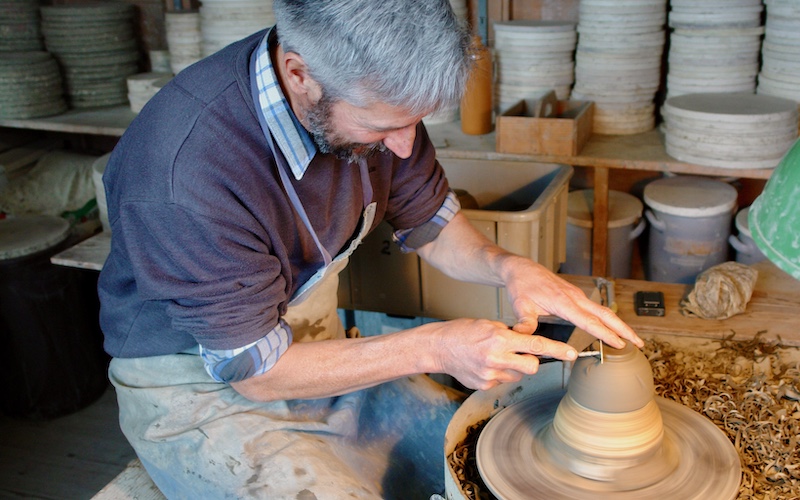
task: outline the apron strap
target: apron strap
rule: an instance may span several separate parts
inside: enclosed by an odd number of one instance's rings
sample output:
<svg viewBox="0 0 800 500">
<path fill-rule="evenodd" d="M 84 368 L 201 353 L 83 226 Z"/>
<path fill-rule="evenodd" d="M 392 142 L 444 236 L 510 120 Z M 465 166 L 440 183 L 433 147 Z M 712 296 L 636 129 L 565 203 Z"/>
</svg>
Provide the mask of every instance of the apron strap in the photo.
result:
<svg viewBox="0 0 800 500">
<path fill-rule="evenodd" d="M 259 104 L 258 87 L 255 82 L 255 53 L 251 59 L 251 91 L 260 127 L 275 160 L 280 179 L 291 202 L 313 239 L 324 260 L 324 267 L 330 265 L 333 260 L 330 254 L 320 241 L 288 175 L 287 171 L 289 167 L 287 161 L 276 146 L 274 139 L 264 116 L 264 111 Z M 359 159 L 358 163 L 361 178 L 363 207 L 366 208 L 372 202 L 373 192 L 366 159 Z"/>
<path fill-rule="evenodd" d="M 331 255 L 321 243 L 293 186 L 286 171 L 288 167 L 284 158 L 278 152 L 271 134 L 267 133 L 271 150 L 276 161 L 281 181 L 293 206 L 311 235 L 317 247 L 323 256 L 325 266 L 329 265 L 332 261 Z"/>
</svg>

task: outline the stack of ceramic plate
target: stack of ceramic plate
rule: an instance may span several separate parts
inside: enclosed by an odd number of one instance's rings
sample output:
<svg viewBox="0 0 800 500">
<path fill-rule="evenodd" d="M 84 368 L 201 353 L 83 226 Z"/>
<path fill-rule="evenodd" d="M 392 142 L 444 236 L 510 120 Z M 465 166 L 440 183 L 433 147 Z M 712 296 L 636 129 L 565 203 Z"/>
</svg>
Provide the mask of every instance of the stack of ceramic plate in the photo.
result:
<svg viewBox="0 0 800 500">
<path fill-rule="evenodd" d="M 725 168 L 770 168 L 775 167 L 797 138 L 798 122 L 798 107 L 795 101 L 772 96 L 743 93 L 696 93 L 668 98 L 662 109 L 666 149 L 667 153 L 678 160 L 701 165 Z"/>
<path fill-rule="evenodd" d="M 423 122 L 427 125 L 431 125 L 445 123 L 449 123 L 457 121 L 459 117 L 459 108 L 456 106 L 424 117 Z M 468 23 L 468 4 L 467 0 L 450 0 L 450 4 L 454 12 L 460 21 L 465 25 Z"/>
<path fill-rule="evenodd" d="M 227 45 L 273 25 L 275 20 L 271 2 L 266 2 L 262 0 L 203 0 L 199 10 L 202 39 L 201 47 L 203 57 L 213 54 Z"/>
<path fill-rule="evenodd" d="M 43 50 L 39 22 L 39 0 L 0 0 L 0 52 L 35 51 Z"/>
<path fill-rule="evenodd" d="M 128 98 L 131 109 L 134 113 L 139 113 L 144 106 L 173 76 L 171 73 L 157 72 L 150 72 L 146 73 L 140 73 L 127 77 Z"/>
<path fill-rule="evenodd" d="M 43 33 L 47 50 L 55 55 L 62 68 L 69 105 L 74 108 L 84 108 L 122 104 L 127 103 L 126 77 L 138 72 L 139 53 L 134 35 L 133 15 L 134 11 L 132 4 L 116 2 L 45 6 L 41 8 Z"/>
<path fill-rule="evenodd" d="M 150 64 L 150 70 L 154 72 L 166 72 L 171 73 L 172 71 L 170 64 L 170 57 L 169 50 L 157 49 L 148 50 L 148 57 Z"/>
<path fill-rule="evenodd" d="M 693 0 L 674 0 L 670 2 L 669 24 L 673 31 L 670 39 L 669 68 L 667 79 L 667 97 L 691 93 L 716 92 L 754 92 L 756 76 L 758 72 L 761 37 L 764 32 L 761 22 L 762 0 L 706 0 L 699 3 Z"/>
<path fill-rule="evenodd" d="M 745 27 L 759 26 L 761 22 L 761 15 L 763 8 L 761 0 L 704 0 L 699 2 L 695 0 L 670 0 L 671 11 L 669 15 L 669 23 L 670 27 L 694 28 Z"/>
<path fill-rule="evenodd" d="M 758 80 L 757 93 L 766 94 L 788 98 L 800 102 L 800 4 L 795 0 L 766 0 L 766 34 L 762 49 L 762 65 Z"/>
<path fill-rule="evenodd" d="M 165 13 L 165 25 L 167 42 L 170 54 L 170 66 L 174 74 L 178 74 L 182 70 L 202 58 L 202 41 L 200 15 L 198 11 L 179 11 Z"/>
<path fill-rule="evenodd" d="M 576 54 L 575 85 L 572 95 L 573 99 L 595 101 L 593 131 L 600 134 L 618 135 L 642 133 L 655 127 L 655 112 L 654 97 L 660 86 L 663 49 L 665 41 L 666 0 L 581 0 L 579 7 L 578 41 Z"/>
<path fill-rule="evenodd" d="M 0 52 L 0 118 L 8 118 L 21 119 L 53 115 L 66 111 L 67 107 L 63 97 L 62 82 L 57 62 L 50 53 L 42 51 L 34 52 Z"/>
<path fill-rule="evenodd" d="M 568 99 L 574 79 L 574 54 L 577 37 L 574 23 L 557 21 L 520 21 L 495 22 L 494 27 L 494 45 L 497 74 L 495 78 L 495 108 L 498 113 L 502 113 L 522 100 L 554 90 L 558 99 Z"/>
</svg>

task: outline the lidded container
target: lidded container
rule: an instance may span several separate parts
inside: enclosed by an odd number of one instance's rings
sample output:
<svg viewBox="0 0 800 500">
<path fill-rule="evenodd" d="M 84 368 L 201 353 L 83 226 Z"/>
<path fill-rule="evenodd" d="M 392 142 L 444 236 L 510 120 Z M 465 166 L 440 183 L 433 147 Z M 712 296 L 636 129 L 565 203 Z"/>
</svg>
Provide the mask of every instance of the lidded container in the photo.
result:
<svg viewBox="0 0 800 500">
<path fill-rule="evenodd" d="M 608 191 L 607 257 L 609 276 L 617 278 L 630 278 L 634 240 L 644 231 L 646 223 L 642 217 L 643 205 L 639 199 L 627 193 L 612 190 Z M 566 238 L 567 243 L 566 259 L 559 270 L 563 273 L 581 275 L 591 275 L 592 255 L 593 250 L 592 239 L 593 222 L 594 190 L 588 189 L 569 192 L 568 200 Z"/>
<path fill-rule="evenodd" d="M 736 251 L 736 261 L 740 263 L 750 265 L 761 261 L 766 258 L 754 241 L 749 226 L 748 217 L 750 207 L 746 207 L 737 213 L 735 220 L 735 226 L 739 234 L 729 236 L 729 242 Z"/>
<path fill-rule="evenodd" d="M 70 230 L 69 224 L 59 216 L 29 215 L 0 220 L 0 341 L 4 345 L 5 367 L 0 372 L 0 413 L 12 417 L 53 418 L 79 410 L 99 398 L 107 387 L 107 357 L 102 348 L 102 337 L 98 323 L 99 303 L 96 290 L 97 274 L 89 271 L 53 265 L 49 258 L 66 247 Z"/>
<path fill-rule="evenodd" d="M 650 225 L 645 271 L 647 280 L 662 282 L 693 284 L 698 274 L 711 267 L 728 260 L 728 239 L 730 235 L 733 214 L 736 209 L 738 194 L 735 188 L 723 181 L 695 176 L 674 176 L 653 181 L 644 188 L 645 215 Z"/>
</svg>

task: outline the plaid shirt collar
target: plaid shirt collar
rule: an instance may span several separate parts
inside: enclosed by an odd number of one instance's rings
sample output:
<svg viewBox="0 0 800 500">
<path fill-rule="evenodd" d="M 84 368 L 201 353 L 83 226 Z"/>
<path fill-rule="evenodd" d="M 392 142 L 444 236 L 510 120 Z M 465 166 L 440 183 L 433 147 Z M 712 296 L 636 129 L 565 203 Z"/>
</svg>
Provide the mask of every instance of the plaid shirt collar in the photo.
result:
<svg viewBox="0 0 800 500">
<path fill-rule="evenodd" d="M 302 178 L 317 151 L 313 140 L 294 114 L 279 85 L 269 53 L 269 48 L 277 45 L 277 32 L 273 26 L 267 33 L 259 45 L 251 59 L 251 71 L 255 77 L 252 81 L 254 86 L 253 94 L 257 96 L 256 109 L 261 111 L 262 117 L 297 180 Z"/>
</svg>

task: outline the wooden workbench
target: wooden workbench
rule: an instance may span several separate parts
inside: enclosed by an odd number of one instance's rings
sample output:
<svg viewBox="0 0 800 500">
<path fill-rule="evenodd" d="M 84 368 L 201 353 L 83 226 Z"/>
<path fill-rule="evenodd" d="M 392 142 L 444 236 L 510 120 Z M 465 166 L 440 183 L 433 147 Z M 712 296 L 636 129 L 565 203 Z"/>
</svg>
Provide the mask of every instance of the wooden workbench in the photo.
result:
<svg viewBox="0 0 800 500">
<path fill-rule="evenodd" d="M 718 340 L 734 335 L 736 340 L 750 340 L 760 334 L 768 340 L 780 339 L 784 345 L 800 346 L 800 282 L 778 268 L 769 261 L 763 261 L 752 266 L 760 273 L 751 299 L 744 313 L 725 320 L 708 320 L 681 315 L 679 302 L 692 289 L 691 285 L 664 283 L 624 279 L 615 280 L 615 293 L 618 306 L 618 315 L 640 335 L 664 335 L 714 339 Z M 632 297 L 638 290 L 663 292 L 665 299 L 665 317 L 636 316 Z M 592 277 L 563 275 L 569 281 L 579 286 L 589 295 L 595 286 Z"/>
<path fill-rule="evenodd" d="M 658 334 L 716 339 L 721 339 L 734 334 L 736 339 L 748 340 L 763 332 L 766 338 L 779 338 L 787 345 L 800 346 L 800 282 L 778 268 L 768 260 L 752 266 L 760 272 L 755 290 L 744 313 L 725 320 L 707 320 L 683 316 L 680 312 L 679 302 L 692 287 L 688 285 L 621 279 L 615 281 L 615 292 L 619 316 L 641 335 Z M 110 233 L 102 232 L 52 257 L 51 261 L 56 264 L 100 271 L 110 250 Z M 633 293 L 640 290 L 664 292 L 666 312 L 664 317 L 636 316 L 633 306 Z M 589 276 L 561 275 L 566 279 L 580 287 L 590 296 L 595 287 L 594 278 Z"/>
</svg>

